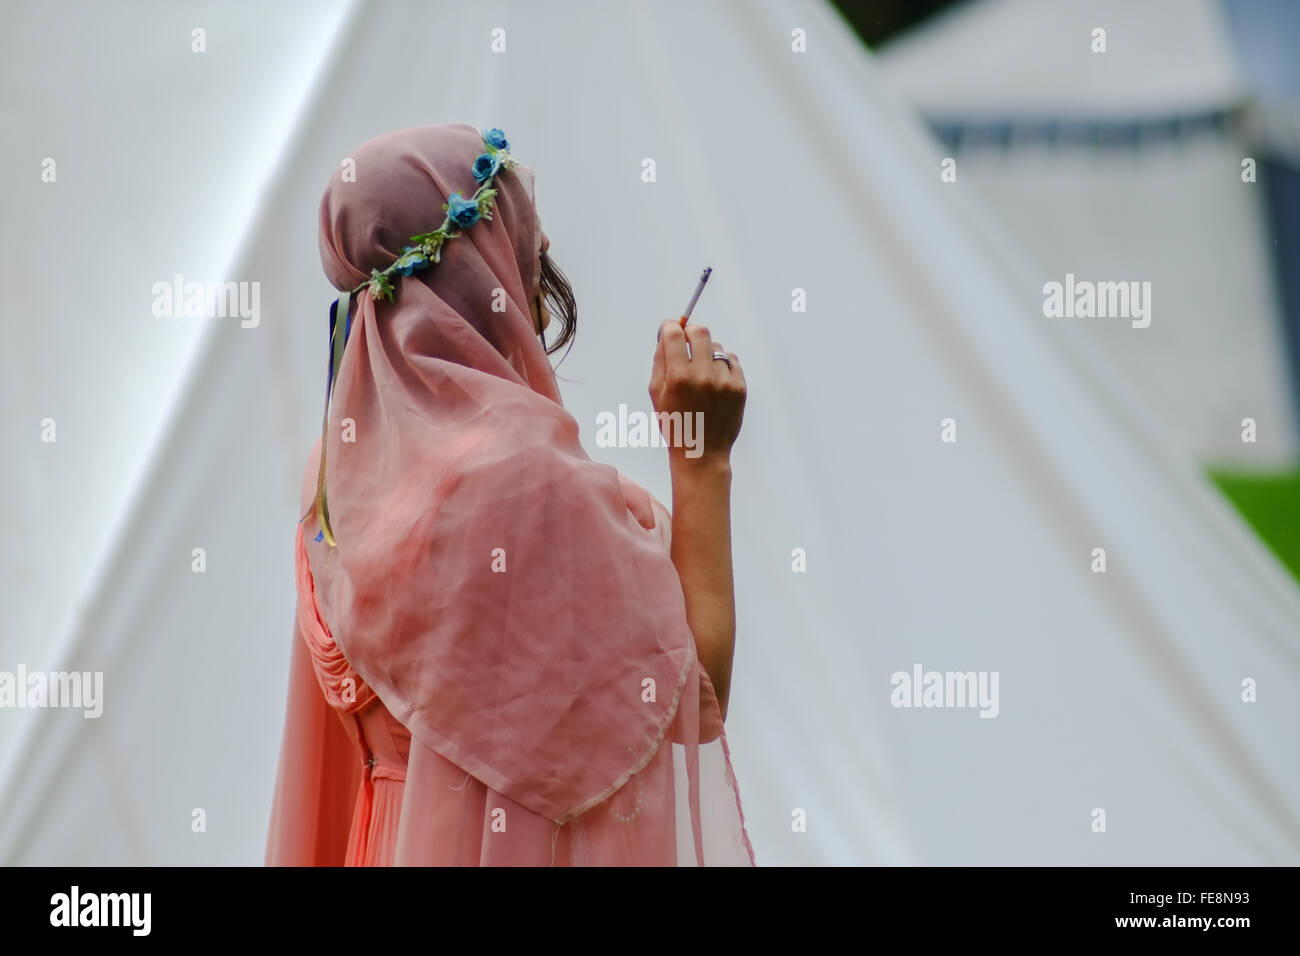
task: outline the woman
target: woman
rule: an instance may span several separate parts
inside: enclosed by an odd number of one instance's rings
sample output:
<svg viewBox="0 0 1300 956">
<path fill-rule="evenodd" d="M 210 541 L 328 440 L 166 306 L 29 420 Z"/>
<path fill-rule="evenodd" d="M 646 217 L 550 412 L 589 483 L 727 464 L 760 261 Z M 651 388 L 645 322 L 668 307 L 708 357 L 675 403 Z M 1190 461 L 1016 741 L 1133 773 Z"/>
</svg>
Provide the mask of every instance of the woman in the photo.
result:
<svg viewBox="0 0 1300 956">
<path fill-rule="evenodd" d="M 267 863 L 297 865 L 751 865 L 753 860 L 723 731 L 734 639 L 729 510 L 730 450 L 740 427 L 746 391 L 740 363 L 698 326 L 664 322 L 654 354 L 649 392 L 658 412 L 703 413 L 705 450 L 695 458 L 670 450 L 674 516 L 641 489 L 582 452 L 575 420 L 564 410 L 544 342 L 553 307 L 561 325 L 551 350 L 572 338 L 573 294 L 550 261 L 534 203 L 531 169 L 515 164 L 502 131 L 445 126 L 404 130 L 374 139 L 353 153 L 355 176 L 334 175 L 321 204 L 320 245 L 326 274 L 345 294 L 337 311 L 325 427 L 306 467 L 296 549 L 298 598 L 286 726 L 267 853 Z"/>
</svg>

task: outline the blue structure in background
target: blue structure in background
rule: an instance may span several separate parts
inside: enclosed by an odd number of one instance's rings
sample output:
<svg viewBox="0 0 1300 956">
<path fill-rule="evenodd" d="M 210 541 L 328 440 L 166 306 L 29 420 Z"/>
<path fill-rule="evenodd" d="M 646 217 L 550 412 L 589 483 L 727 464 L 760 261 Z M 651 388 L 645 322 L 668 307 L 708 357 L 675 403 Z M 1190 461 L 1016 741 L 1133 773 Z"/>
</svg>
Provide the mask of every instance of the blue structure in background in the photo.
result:
<svg viewBox="0 0 1300 956">
<path fill-rule="evenodd" d="M 1260 183 L 1265 187 L 1275 269 L 1284 322 L 1295 405 L 1300 409 L 1300 3 L 1295 0 L 1222 0 L 1240 66 L 1249 84 L 1251 99 L 1248 109 L 1260 152 L 1257 158 Z"/>
<path fill-rule="evenodd" d="M 1185 140 L 1202 135 L 1222 136 L 1234 123 L 1235 113 L 1226 109 L 1179 116 L 1136 120 L 1081 120 L 1077 119 L 1005 120 L 986 120 L 928 118 L 929 125 L 939 141 L 955 153 L 971 142 L 977 142 L 982 146 L 996 145 L 1003 148 L 1032 144 L 1089 146 L 1136 149 L 1140 146 Z"/>
</svg>

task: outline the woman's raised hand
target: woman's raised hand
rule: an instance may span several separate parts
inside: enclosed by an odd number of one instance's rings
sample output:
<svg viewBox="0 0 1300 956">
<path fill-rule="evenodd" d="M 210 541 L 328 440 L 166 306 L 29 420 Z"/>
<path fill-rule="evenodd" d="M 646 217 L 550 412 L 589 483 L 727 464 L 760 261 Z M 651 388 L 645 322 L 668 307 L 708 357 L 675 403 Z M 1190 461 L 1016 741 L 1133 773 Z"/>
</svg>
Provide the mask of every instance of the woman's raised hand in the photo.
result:
<svg viewBox="0 0 1300 956">
<path fill-rule="evenodd" d="M 746 382 L 739 359 L 712 338 L 709 329 L 702 325 L 688 324 L 683 328 L 678 320 L 669 319 L 661 325 L 649 385 L 650 397 L 656 412 L 669 415 L 668 419 L 660 418 L 661 430 L 670 447 L 670 459 L 673 465 L 693 461 L 729 461 L 730 451 L 740 431 L 746 398 Z M 671 416 L 679 412 L 683 422 L 678 423 Z"/>
</svg>

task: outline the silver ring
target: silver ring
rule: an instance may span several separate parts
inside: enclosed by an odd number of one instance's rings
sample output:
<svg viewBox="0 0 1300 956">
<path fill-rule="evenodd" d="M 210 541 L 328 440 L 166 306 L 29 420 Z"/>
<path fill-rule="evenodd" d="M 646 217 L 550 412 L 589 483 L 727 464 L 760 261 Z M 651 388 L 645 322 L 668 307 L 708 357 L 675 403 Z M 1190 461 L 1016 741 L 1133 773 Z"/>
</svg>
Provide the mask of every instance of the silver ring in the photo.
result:
<svg viewBox="0 0 1300 956">
<path fill-rule="evenodd" d="M 733 366 L 732 362 L 726 353 L 719 351 L 714 351 L 712 354 L 712 360 L 722 361 L 726 363 L 730 370 Z"/>
</svg>

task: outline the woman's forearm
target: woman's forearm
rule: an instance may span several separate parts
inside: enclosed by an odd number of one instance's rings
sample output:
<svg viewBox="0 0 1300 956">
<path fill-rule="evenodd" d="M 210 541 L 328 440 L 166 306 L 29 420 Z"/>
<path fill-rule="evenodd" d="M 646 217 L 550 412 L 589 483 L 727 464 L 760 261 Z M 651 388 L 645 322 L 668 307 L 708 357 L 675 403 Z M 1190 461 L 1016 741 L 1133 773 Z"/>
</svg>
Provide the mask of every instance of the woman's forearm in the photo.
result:
<svg viewBox="0 0 1300 956">
<path fill-rule="evenodd" d="M 682 583 L 688 624 L 694 636 L 700 660 L 712 683 L 724 721 L 727 711 L 736 629 L 732 562 L 730 504 L 731 468 L 728 456 L 705 455 L 694 460 L 677 453 L 670 457 L 672 481 L 672 518 L 671 557 Z"/>
<path fill-rule="evenodd" d="M 700 662 L 711 682 L 724 720 L 727 712 L 736 629 L 731 546 L 730 492 L 731 478 L 730 453 L 742 425 L 747 386 L 739 358 L 714 340 L 706 327 L 670 319 L 661 324 L 648 389 L 662 427 L 664 416 L 682 415 L 682 421 L 698 421 L 699 455 L 689 458 L 682 442 L 668 442 L 673 498 L 671 556 L 682 585 L 688 624 L 694 636 Z"/>
</svg>

